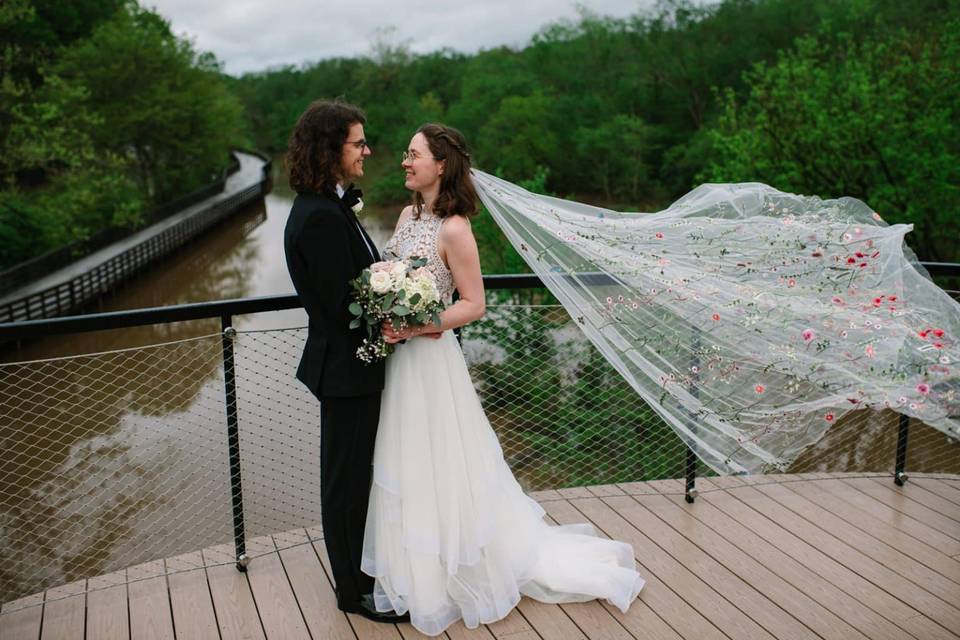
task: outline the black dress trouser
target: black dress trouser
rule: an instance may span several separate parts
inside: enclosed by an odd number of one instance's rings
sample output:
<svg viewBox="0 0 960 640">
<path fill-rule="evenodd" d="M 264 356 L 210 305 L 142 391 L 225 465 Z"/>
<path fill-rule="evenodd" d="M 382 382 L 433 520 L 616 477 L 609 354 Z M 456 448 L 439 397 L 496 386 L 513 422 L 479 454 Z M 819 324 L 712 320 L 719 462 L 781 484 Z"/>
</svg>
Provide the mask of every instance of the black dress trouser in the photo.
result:
<svg viewBox="0 0 960 640">
<path fill-rule="evenodd" d="M 323 532 L 337 593 L 338 606 L 342 609 L 357 606 L 362 595 L 373 591 L 374 579 L 362 573 L 360 568 L 365 525 L 372 477 L 373 456 L 380 409 L 381 393 L 356 397 L 321 397 L 321 501 Z"/>
</svg>

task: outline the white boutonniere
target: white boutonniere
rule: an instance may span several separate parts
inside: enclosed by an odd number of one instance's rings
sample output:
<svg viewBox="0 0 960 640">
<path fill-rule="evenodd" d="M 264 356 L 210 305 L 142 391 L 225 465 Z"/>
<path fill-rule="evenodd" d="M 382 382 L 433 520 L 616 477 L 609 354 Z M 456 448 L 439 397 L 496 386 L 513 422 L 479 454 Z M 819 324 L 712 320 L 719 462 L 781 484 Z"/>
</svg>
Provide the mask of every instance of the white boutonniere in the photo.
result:
<svg viewBox="0 0 960 640">
<path fill-rule="evenodd" d="M 364 205 L 362 199 L 358 199 L 356 203 L 352 205 L 351 209 L 355 214 L 359 214 L 363 208 Z"/>
</svg>

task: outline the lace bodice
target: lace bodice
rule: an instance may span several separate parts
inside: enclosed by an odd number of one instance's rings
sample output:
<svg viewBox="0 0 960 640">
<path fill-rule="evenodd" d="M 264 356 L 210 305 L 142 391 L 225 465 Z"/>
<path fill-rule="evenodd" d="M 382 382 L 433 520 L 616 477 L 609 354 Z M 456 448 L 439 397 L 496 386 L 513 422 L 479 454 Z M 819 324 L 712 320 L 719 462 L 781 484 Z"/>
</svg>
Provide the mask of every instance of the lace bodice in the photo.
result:
<svg viewBox="0 0 960 640">
<path fill-rule="evenodd" d="M 434 277 L 441 300 L 447 305 L 451 304 L 453 291 L 455 287 L 452 274 L 443 261 L 438 252 L 438 241 L 443 219 L 429 212 L 423 212 L 417 217 L 411 216 L 403 222 L 385 245 L 382 252 L 384 259 L 406 259 L 414 256 L 428 259 L 426 267 Z"/>
</svg>

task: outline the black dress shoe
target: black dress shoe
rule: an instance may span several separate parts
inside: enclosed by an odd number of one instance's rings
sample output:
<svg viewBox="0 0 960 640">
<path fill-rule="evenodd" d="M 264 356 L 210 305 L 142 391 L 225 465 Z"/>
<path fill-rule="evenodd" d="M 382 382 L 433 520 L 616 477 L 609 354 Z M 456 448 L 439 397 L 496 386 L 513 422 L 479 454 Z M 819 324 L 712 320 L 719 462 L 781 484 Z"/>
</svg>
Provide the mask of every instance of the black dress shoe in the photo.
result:
<svg viewBox="0 0 960 640">
<path fill-rule="evenodd" d="M 394 611 L 383 612 L 377 611 L 372 594 L 363 594 L 361 598 L 360 602 L 340 607 L 342 610 L 360 615 L 375 622 L 395 624 L 396 623 L 409 622 L 410 618 L 408 613 L 399 614 Z"/>
</svg>

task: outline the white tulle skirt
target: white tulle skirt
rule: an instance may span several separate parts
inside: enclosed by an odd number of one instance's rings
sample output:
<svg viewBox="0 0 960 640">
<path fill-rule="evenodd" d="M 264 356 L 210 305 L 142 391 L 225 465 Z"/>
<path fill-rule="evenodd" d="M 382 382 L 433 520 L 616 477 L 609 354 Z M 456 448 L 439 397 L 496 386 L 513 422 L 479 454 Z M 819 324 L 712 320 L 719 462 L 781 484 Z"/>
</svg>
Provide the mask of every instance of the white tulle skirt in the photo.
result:
<svg viewBox="0 0 960 640">
<path fill-rule="evenodd" d="M 580 602 L 602 597 L 625 612 L 645 583 L 635 569 L 633 549 L 629 544 L 595 537 L 591 524 L 552 526 L 543 521 L 544 511 L 534 500 L 525 495 L 504 460 L 500 445 L 483 411 L 455 336 L 449 330 L 438 340 L 418 338 L 401 345 L 388 360 L 374 460 L 374 473 L 363 549 L 362 570 L 375 579 L 374 598 L 379 611 L 409 612 L 412 625 L 425 634 L 436 635 L 460 618 L 470 628 L 504 618 L 524 595 L 549 603 Z"/>
</svg>

